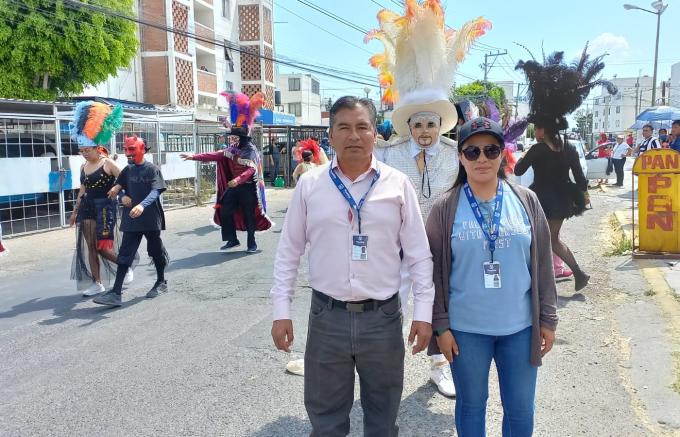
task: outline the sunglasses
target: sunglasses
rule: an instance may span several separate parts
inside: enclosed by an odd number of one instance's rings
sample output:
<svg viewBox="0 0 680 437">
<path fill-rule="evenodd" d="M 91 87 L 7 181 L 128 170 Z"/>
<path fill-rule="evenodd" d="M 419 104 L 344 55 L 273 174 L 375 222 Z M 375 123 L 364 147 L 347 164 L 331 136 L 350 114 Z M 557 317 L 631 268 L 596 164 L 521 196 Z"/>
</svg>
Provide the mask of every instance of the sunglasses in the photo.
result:
<svg viewBox="0 0 680 437">
<path fill-rule="evenodd" d="M 490 144 L 482 147 L 483 149 L 479 147 L 475 146 L 471 146 L 464 149 L 462 153 L 468 161 L 475 161 L 481 156 L 482 150 L 486 158 L 490 160 L 497 159 L 500 155 L 502 150 L 500 146 L 494 144 Z"/>
</svg>

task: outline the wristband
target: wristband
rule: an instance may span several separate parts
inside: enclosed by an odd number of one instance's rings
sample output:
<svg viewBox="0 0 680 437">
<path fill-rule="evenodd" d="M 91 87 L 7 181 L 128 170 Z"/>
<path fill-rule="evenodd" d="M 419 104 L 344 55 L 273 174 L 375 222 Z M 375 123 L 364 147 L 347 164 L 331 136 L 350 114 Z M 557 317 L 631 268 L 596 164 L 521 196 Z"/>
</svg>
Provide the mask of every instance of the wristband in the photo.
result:
<svg viewBox="0 0 680 437">
<path fill-rule="evenodd" d="M 447 328 L 441 328 L 433 330 L 433 335 L 436 337 L 438 337 L 442 335 L 448 331 L 450 331 L 450 328 L 446 327 Z"/>
</svg>

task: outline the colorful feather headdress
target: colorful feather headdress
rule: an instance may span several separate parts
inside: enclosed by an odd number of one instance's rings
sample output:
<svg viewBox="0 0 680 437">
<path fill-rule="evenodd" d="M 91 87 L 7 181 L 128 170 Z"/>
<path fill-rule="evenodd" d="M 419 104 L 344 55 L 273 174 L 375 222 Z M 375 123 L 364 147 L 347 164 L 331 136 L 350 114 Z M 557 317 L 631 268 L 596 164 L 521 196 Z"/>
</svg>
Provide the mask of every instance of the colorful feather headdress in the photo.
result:
<svg viewBox="0 0 680 437">
<path fill-rule="evenodd" d="M 70 132 L 72 140 L 77 142 L 79 147 L 89 147 L 104 146 L 108 144 L 115 133 L 121 129 L 123 124 L 123 107 L 118 105 L 113 107 L 103 103 L 91 101 L 84 101 L 77 104 L 74 110 L 74 116 L 72 122 L 69 123 Z"/>
<path fill-rule="evenodd" d="M 519 61 L 515 69 L 523 71 L 527 78 L 530 97 L 530 108 L 529 121 L 543 127 L 554 129 L 559 131 L 568 127 L 566 115 L 577 109 L 595 86 L 604 86 L 610 94 L 617 94 L 617 88 L 609 81 L 596 78 L 606 65 L 602 62 L 604 55 L 595 58 L 591 60 L 587 52 L 587 43 L 578 62 L 570 64 L 564 63 L 564 52 L 556 52 L 545 58 L 542 64 L 535 60 L 525 61 Z"/>
<path fill-rule="evenodd" d="M 233 127 L 240 127 L 247 125 L 250 129 L 259 113 L 259 109 L 265 104 L 265 96 L 260 92 L 256 92 L 250 99 L 245 93 L 237 93 L 230 91 L 224 91 L 219 94 L 224 96 L 229 104 L 230 112 L 230 120 Z"/>
<path fill-rule="evenodd" d="M 481 17 L 467 23 L 459 30 L 446 29 L 444 13 L 440 0 L 425 0 L 422 4 L 416 0 L 405 0 L 405 12 L 403 16 L 386 9 L 378 12 L 379 29 L 370 31 L 365 38 L 365 42 L 375 39 L 382 41 L 385 51 L 370 58 L 370 64 L 379 71 L 378 77 L 380 86 L 384 88 L 383 101 L 388 104 L 396 103 L 392 121 L 396 130 L 401 136 L 409 133 L 408 120 L 415 112 L 430 111 L 438 113 L 442 118 L 442 133 L 452 129 L 457 123 L 456 109 L 449 101 L 450 89 L 454 81 L 454 76 L 457 66 L 464 58 L 472 43 L 490 29 L 491 23 Z"/>
</svg>

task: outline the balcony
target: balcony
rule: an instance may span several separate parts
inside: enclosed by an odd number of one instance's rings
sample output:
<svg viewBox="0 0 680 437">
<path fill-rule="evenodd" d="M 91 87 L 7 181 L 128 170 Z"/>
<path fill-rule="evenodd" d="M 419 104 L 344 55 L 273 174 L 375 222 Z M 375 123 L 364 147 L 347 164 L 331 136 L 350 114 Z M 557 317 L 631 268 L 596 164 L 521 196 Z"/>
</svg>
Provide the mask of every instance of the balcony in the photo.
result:
<svg viewBox="0 0 680 437">
<path fill-rule="evenodd" d="M 214 73 L 199 70 L 197 71 L 198 83 L 198 91 L 204 93 L 217 94 L 217 81 L 216 74 Z"/>
<path fill-rule="evenodd" d="M 214 30 L 211 28 L 202 24 L 195 22 L 195 32 L 198 37 L 204 38 L 208 40 L 213 41 L 215 38 Z M 197 47 L 203 47 L 211 50 L 215 50 L 215 45 L 210 43 L 205 42 L 197 39 Z"/>
</svg>

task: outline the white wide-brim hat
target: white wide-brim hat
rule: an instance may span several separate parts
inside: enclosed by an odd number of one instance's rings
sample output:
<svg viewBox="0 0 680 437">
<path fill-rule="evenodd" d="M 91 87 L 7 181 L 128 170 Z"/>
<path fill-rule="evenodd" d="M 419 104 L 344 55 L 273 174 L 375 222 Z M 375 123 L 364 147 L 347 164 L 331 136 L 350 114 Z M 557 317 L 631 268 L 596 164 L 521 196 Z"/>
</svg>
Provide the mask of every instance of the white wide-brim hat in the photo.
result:
<svg viewBox="0 0 680 437">
<path fill-rule="evenodd" d="M 419 112 L 433 112 L 439 114 L 441 119 L 440 135 L 451 130 L 457 125 L 458 119 L 458 115 L 455 106 L 447 97 L 446 93 L 436 90 L 418 90 L 407 94 L 398 101 L 392 115 L 392 123 L 397 133 L 401 136 L 409 135 L 410 131 L 408 120 L 415 114 Z"/>
</svg>

